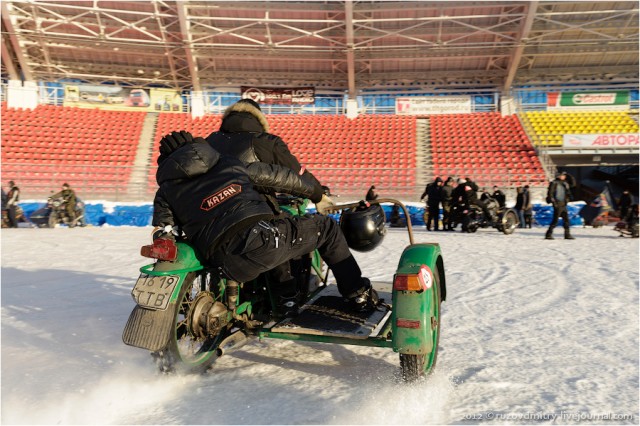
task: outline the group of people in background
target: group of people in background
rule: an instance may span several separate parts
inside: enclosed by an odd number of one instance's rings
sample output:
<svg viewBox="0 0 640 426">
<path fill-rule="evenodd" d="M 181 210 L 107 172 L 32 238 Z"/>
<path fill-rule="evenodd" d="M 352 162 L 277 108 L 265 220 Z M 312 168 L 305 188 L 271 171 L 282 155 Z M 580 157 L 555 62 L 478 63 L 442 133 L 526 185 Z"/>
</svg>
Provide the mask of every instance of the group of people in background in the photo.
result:
<svg viewBox="0 0 640 426">
<path fill-rule="evenodd" d="M 490 199 L 495 199 L 502 207 L 506 201 L 505 195 L 496 187 L 494 187 L 494 193 L 490 194 L 483 190 L 480 199 L 478 195 L 480 188 L 470 177 L 460 178 L 456 181 L 453 177 L 449 177 L 445 180 L 438 176 L 431 182 L 426 187 L 420 198 L 421 201 L 426 199 L 426 217 L 425 224 L 428 231 L 454 231 L 454 221 L 452 216 L 453 212 L 456 207 L 470 206 L 477 206 L 482 210 L 486 217 L 492 220 L 497 220 L 495 213 L 488 208 L 488 203 Z M 442 229 L 439 225 L 440 206 L 442 206 Z"/>
<path fill-rule="evenodd" d="M 72 226 L 79 225 L 83 226 L 86 224 L 84 220 L 84 203 L 78 199 L 75 192 L 68 183 L 64 183 L 60 191 L 49 196 L 47 204 L 47 208 L 50 212 L 52 208 L 52 200 L 59 199 L 61 203 L 60 208 L 65 212 L 64 222 Z M 25 222 L 30 226 L 34 226 L 37 222 L 32 223 L 26 218 L 23 211 L 18 205 L 20 198 L 20 190 L 13 180 L 8 182 L 8 191 L 2 190 L 2 214 L 3 220 L 2 226 L 9 228 L 17 228 L 20 222 Z"/>
</svg>

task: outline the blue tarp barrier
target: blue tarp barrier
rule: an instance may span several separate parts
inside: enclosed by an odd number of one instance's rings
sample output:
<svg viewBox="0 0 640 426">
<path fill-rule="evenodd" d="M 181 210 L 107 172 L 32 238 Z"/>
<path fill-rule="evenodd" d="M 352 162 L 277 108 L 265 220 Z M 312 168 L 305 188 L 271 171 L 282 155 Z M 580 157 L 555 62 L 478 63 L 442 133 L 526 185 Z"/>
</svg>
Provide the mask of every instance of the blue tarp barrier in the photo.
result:
<svg viewBox="0 0 640 426">
<path fill-rule="evenodd" d="M 85 207 L 85 216 L 87 225 L 100 226 L 106 224 L 112 226 L 150 226 L 152 221 L 153 205 L 149 204 L 132 206 L 128 205 L 116 205 L 111 213 L 106 212 L 103 203 L 87 203 Z M 533 208 L 534 214 L 534 223 L 541 226 L 548 226 L 551 221 L 553 213 L 553 206 L 545 204 L 534 204 Z M 585 204 L 583 201 L 569 204 L 568 208 L 571 226 L 584 226 L 584 221 L 579 212 Z M 413 226 L 425 226 L 423 217 L 425 208 L 422 206 L 406 205 Z M 45 205 L 45 203 L 25 202 L 19 204 L 28 218 L 34 212 Z M 388 223 L 391 215 L 392 205 L 388 204 L 382 204 Z M 339 213 L 329 215 L 339 222 Z M 405 218 L 404 212 L 400 209 L 400 218 Z M 308 208 L 310 213 L 315 212 L 315 208 Z M 561 219 L 558 226 L 563 226 Z"/>
<path fill-rule="evenodd" d="M 152 221 L 153 205 L 149 204 L 150 205 L 134 206 L 116 206 L 113 213 L 109 214 L 106 214 L 106 224 L 113 226 L 120 226 L 124 225 L 135 226 L 150 226 Z"/>
<path fill-rule="evenodd" d="M 553 206 L 545 204 L 534 204 L 533 208 L 534 214 L 533 219 L 538 225 L 545 226 L 549 226 L 553 217 Z M 585 204 L 583 201 L 579 203 L 572 203 L 567 206 L 570 224 L 570 226 L 580 226 L 584 225 L 584 220 L 579 214 L 580 211 Z M 557 226 L 562 227 L 564 220 L 560 219 Z"/>
<path fill-rule="evenodd" d="M 85 204 L 85 223 L 89 225 L 98 226 L 102 226 L 106 221 L 106 215 L 104 211 L 104 207 L 102 203 L 98 204 Z"/>
</svg>

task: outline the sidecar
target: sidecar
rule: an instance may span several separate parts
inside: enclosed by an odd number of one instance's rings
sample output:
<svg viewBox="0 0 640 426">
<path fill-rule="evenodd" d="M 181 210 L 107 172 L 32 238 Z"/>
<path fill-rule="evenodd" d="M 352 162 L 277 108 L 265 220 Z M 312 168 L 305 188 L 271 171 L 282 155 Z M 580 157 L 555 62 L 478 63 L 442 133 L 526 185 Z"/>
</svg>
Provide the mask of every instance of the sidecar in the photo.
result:
<svg viewBox="0 0 640 426">
<path fill-rule="evenodd" d="M 251 337 L 307 341 L 388 348 L 399 354 L 402 377 L 409 382 L 429 374 L 436 365 L 440 332 L 441 303 L 446 297 L 446 283 L 443 256 L 437 243 L 414 243 L 411 225 L 408 221 L 409 244 L 403 251 L 396 272 L 390 281 L 372 283 L 384 303 L 371 313 L 355 313 L 350 310 L 333 283 L 328 280 L 328 274 L 316 252 L 309 254 L 310 270 L 305 273 L 304 282 L 313 283 L 296 316 L 264 316 L 264 299 L 259 298 L 260 289 L 269 286 L 264 282 L 237 283 L 220 278 L 200 264 L 194 251 L 188 243 L 157 240 L 142 250 L 144 256 L 165 260 L 141 268 L 141 275 L 132 292 L 136 304 L 123 333 L 124 344 L 150 350 L 162 371 L 184 370 L 190 372 L 205 371 L 221 356 L 239 348 Z M 390 202 L 399 204 L 407 215 L 406 207 L 396 200 L 380 199 L 371 204 Z M 335 206 L 334 211 L 356 208 L 357 203 Z M 307 206 L 298 206 L 294 210 L 300 212 Z"/>
</svg>

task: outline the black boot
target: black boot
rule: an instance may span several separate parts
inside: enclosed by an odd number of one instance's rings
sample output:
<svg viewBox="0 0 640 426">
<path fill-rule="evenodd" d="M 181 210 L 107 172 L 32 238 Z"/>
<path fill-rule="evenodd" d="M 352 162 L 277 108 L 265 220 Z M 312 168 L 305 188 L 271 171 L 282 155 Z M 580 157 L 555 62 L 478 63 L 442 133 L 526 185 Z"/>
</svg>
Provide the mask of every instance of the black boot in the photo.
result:
<svg viewBox="0 0 640 426">
<path fill-rule="evenodd" d="M 545 239 L 549 240 L 553 240 L 554 238 L 552 234 L 553 231 L 551 230 L 549 230 L 546 232 Z"/>
<path fill-rule="evenodd" d="M 275 307 L 277 314 L 286 317 L 293 317 L 298 314 L 300 299 L 300 295 L 296 287 L 296 279 L 291 279 L 286 281 L 270 285 L 273 299 L 274 299 Z"/>
<path fill-rule="evenodd" d="M 349 257 L 333 265 L 328 265 L 332 272 L 336 280 L 339 292 L 343 297 L 348 298 L 354 297 L 360 291 L 363 286 L 362 273 L 354 257 L 351 254 Z"/>
<path fill-rule="evenodd" d="M 369 278 L 362 278 L 364 285 L 360 292 L 355 297 L 347 299 L 351 309 L 355 312 L 361 312 L 365 313 L 375 310 L 379 303 L 379 297 L 375 289 L 371 285 Z"/>
<path fill-rule="evenodd" d="M 564 238 L 567 239 L 572 240 L 576 238 L 571 235 L 569 230 L 565 230 L 565 233 Z"/>
</svg>

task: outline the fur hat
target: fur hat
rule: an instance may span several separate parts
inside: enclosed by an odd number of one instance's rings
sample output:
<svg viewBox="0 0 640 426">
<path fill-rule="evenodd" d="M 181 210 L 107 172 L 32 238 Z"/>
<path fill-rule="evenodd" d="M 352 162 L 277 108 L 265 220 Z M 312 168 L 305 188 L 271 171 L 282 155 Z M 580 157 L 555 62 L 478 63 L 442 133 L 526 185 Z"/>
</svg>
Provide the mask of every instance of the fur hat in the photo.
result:
<svg viewBox="0 0 640 426">
<path fill-rule="evenodd" d="M 262 112 L 259 105 L 254 101 L 250 99 L 241 99 L 227 108 L 224 113 L 222 118 L 223 122 L 231 113 L 236 112 L 244 112 L 249 113 L 256 117 L 266 133 L 269 133 L 269 128 L 268 123 L 265 116 Z"/>
</svg>

